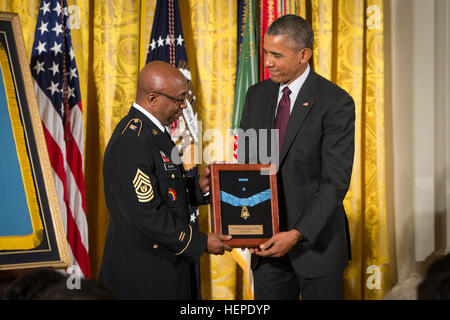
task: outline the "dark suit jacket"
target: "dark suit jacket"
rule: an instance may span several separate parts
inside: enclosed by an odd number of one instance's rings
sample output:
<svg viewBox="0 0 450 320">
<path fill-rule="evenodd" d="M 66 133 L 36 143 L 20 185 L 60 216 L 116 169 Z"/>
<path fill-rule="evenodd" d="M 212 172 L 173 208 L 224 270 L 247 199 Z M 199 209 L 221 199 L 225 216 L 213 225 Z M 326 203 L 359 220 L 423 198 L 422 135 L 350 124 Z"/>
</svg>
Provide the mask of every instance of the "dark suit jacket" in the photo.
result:
<svg viewBox="0 0 450 320">
<path fill-rule="evenodd" d="M 102 264 L 99 278 L 105 284 L 113 288 L 120 298 L 178 299 L 191 299 L 197 296 L 193 272 L 194 263 L 198 262 L 206 246 L 208 236 L 190 227 L 188 203 L 199 204 L 204 202 L 198 183 L 198 178 L 185 178 L 183 166 L 175 164 L 171 154 L 173 144 L 169 137 L 160 131 L 156 125 L 133 106 L 127 115 L 119 123 L 115 129 L 105 151 L 103 167 L 105 197 L 110 217 Z"/>
<path fill-rule="evenodd" d="M 279 157 L 279 166 L 277 175 L 280 222 L 280 231 L 296 229 L 304 235 L 305 239 L 294 246 L 288 253 L 290 259 L 297 272 L 306 277 L 317 277 L 334 274 L 344 271 L 350 257 L 350 246 L 347 220 L 343 205 L 343 200 L 349 187 L 354 155 L 354 132 L 355 110 L 353 99 L 342 89 L 317 74 L 311 69 L 309 74 L 298 95 L 291 113 Z M 269 79 L 248 88 L 240 126 L 244 131 L 250 128 L 261 129 L 273 129 L 275 125 L 275 111 L 280 86 Z M 245 154 L 246 161 L 249 162 L 249 144 L 239 137 L 238 155 Z M 269 145 L 268 150 L 271 150 L 271 142 L 268 138 L 263 141 Z M 262 146 L 259 141 L 253 146 Z M 262 159 L 259 154 L 258 162 Z"/>
</svg>

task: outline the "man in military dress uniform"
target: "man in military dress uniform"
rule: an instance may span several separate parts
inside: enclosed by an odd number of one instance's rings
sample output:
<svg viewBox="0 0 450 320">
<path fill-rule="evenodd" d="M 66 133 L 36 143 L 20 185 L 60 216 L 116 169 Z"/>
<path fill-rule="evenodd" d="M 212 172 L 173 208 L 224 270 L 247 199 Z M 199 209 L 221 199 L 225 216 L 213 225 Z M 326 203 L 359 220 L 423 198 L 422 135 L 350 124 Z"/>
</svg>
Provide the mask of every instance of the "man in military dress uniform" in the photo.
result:
<svg viewBox="0 0 450 320">
<path fill-rule="evenodd" d="M 196 205 L 208 203 L 205 195 L 209 190 L 209 169 L 207 168 L 197 177 L 186 178 L 180 159 L 174 159 L 171 151 L 174 147 L 166 128 L 182 114 L 188 89 L 186 79 L 178 69 L 162 61 L 154 61 L 146 65 L 139 74 L 136 100 L 129 112 L 118 124 L 115 129 L 105 151 L 103 167 L 105 196 L 110 218 L 99 280 L 113 289 L 122 298 L 175 299 L 192 299 L 198 297 L 194 273 L 194 265 L 205 251 L 212 254 L 221 254 L 232 249 L 222 242 L 232 237 L 213 233 L 206 234 L 192 228 L 189 223 L 189 213 L 188 204 Z"/>
</svg>

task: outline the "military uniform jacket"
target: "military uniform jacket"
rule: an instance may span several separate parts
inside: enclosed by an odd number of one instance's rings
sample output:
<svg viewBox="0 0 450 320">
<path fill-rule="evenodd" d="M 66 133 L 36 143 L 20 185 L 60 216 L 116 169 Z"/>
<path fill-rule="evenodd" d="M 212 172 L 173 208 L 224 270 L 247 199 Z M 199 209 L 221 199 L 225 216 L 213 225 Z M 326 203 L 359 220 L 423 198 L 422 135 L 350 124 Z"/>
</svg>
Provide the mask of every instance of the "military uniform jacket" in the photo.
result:
<svg viewBox="0 0 450 320">
<path fill-rule="evenodd" d="M 175 299 L 191 299 L 196 297 L 194 270 L 194 263 L 198 262 L 207 245 L 207 235 L 192 228 L 189 223 L 189 212 L 188 203 L 194 205 L 206 203 L 198 184 L 198 178 L 185 178 L 183 166 L 177 165 L 171 154 L 174 145 L 168 135 L 164 133 L 145 115 L 132 106 L 127 116 L 122 119 L 115 129 L 105 151 L 103 167 L 105 199 L 110 215 L 109 223 L 99 280 L 109 286 L 122 298 Z"/>
</svg>

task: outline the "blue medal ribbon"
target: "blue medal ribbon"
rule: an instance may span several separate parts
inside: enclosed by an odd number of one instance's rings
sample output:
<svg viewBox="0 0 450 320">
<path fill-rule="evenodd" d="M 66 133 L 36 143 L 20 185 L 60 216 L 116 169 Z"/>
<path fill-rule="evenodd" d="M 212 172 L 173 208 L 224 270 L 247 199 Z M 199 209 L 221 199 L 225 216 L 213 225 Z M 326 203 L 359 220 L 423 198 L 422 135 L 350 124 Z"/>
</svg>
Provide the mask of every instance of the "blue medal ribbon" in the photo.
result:
<svg viewBox="0 0 450 320">
<path fill-rule="evenodd" d="M 257 205 L 261 203 L 270 199 L 271 199 L 271 191 L 272 190 L 268 189 L 259 193 L 247 198 L 240 198 L 228 193 L 224 191 L 220 191 L 220 197 L 221 201 L 222 201 L 229 204 L 233 206 L 247 206 L 249 207 Z"/>
</svg>

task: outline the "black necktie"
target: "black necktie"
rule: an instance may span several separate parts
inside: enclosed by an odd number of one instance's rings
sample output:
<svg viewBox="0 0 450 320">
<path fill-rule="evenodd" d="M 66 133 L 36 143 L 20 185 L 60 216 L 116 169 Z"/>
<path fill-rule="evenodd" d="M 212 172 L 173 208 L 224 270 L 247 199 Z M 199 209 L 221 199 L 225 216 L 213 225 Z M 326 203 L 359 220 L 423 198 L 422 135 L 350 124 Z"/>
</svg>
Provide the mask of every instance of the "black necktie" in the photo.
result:
<svg viewBox="0 0 450 320">
<path fill-rule="evenodd" d="M 174 144 L 172 139 L 171 136 L 167 130 L 166 128 L 164 131 L 165 136 L 170 140 L 172 144 Z"/>
<path fill-rule="evenodd" d="M 279 150 L 281 150 L 282 144 L 283 142 L 286 129 L 290 114 L 290 100 L 289 96 L 291 92 L 291 91 L 287 85 L 283 90 L 283 94 L 278 106 L 277 113 L 275 119 L 275 128 L 280 130 L 279 131 Z"/>
</svg>

